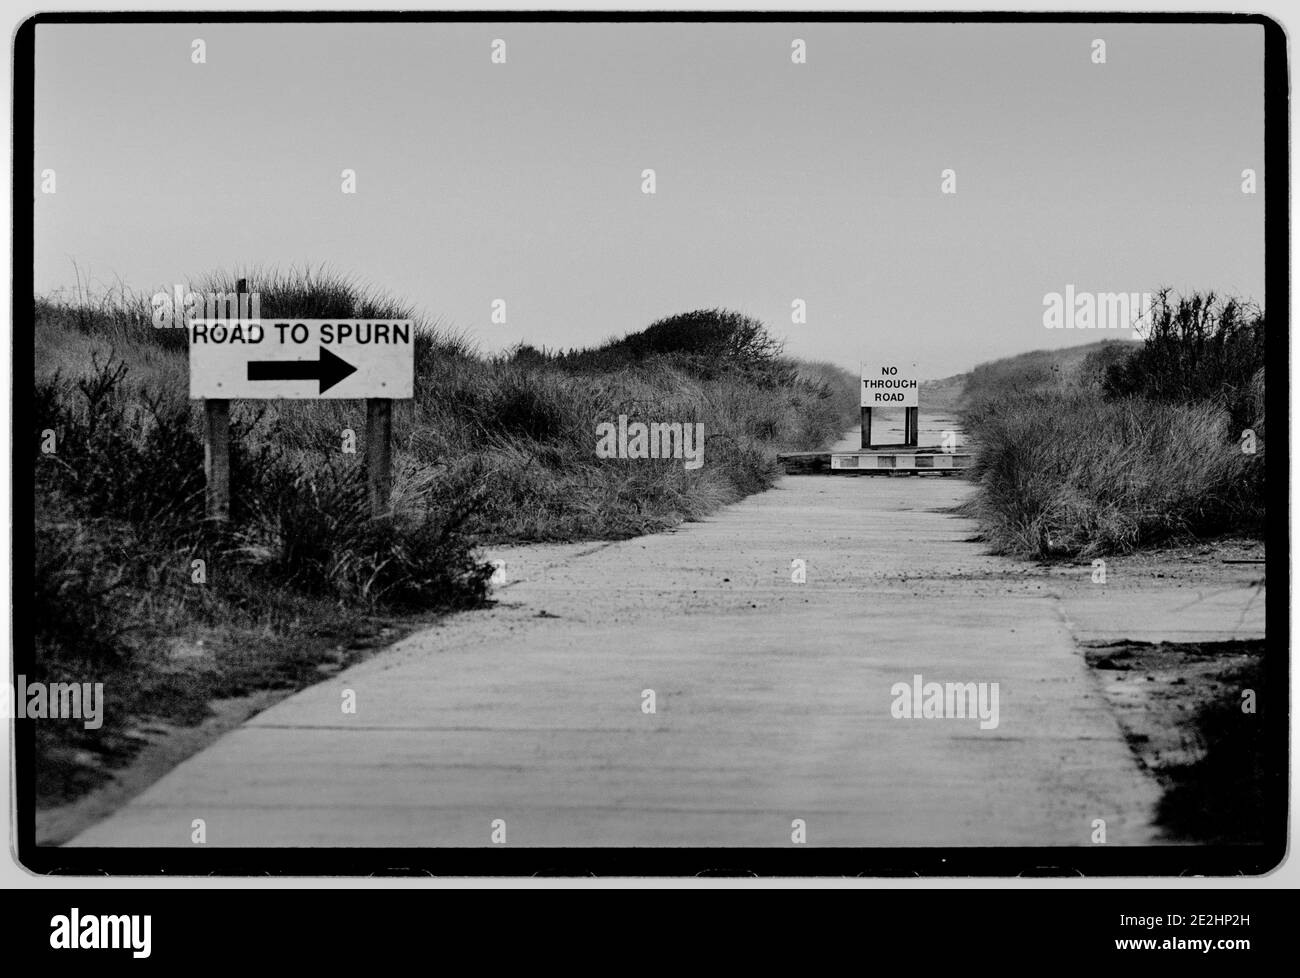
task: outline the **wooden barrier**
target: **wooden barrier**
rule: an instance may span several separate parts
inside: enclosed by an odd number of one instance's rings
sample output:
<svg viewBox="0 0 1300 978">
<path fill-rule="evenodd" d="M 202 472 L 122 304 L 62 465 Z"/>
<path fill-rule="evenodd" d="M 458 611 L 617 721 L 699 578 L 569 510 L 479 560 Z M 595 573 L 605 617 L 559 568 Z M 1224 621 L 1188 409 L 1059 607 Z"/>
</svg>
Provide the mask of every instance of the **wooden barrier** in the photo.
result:
<svg viewBox="0 0 1300 978">
<path fill-rule="evenodd" d="M 778 459 L 787 474 L 928 474 L 932 473 L 949 474 L 970 468 L 974 457 L 969 453 L 948 453 L 929 450 L 919 452 L 907 451 L 809 452 L 779 453 Z"/>
</svg>

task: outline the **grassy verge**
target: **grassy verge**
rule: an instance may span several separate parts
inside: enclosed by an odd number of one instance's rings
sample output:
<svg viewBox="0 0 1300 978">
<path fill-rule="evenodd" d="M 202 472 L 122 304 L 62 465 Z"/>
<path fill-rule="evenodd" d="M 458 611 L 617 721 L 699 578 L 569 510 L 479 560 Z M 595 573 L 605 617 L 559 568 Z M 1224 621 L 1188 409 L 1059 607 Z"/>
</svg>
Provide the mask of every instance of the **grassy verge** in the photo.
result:
<svg viewBox="0 0 1300 978">
<path fill-rule="evenodd" d="M 491 570 L 478 548 L 492 543 L 618 538 L 673 526 L 772 485 L 777 451 L 822 448 L 853 424 L 856 380 L 837 368 L 785 359 L 760 323 L 739 314 L 709 309 L 667 319 L 591 350 L 549 351 L 523 347 L 490 358 L 397 301 L 327 272 L 214 274 L 193 291 L 228 293 L 246 276 L 265 317 L 413 318 L 417 321 L 415 398 L 395 406 L 394 515 L 377 521 L 366 512 L 361 453 L 346 450 L 364 434 L 364 405 L 343 401 L 232 404 L 232 519 L 220 528 L 204 521 L 200 410 L 188 400 L 188 344 L 184 329 L 155 328 L 146 295 L 49 296 L 35 304 L 34 459 L 36 475 L 35 661 L 27 682 L 104 682 L 104 727 L 88 731 L 74 721 L 38 723 L 38 804 L 54 806 L 104 781 L 112 767 L 129 761 L 149 720 L 196 724 L 213 700 L 261 690 L 300 688 L 433 614 L 487 603 Z M 681 459 L 602 459 L 596 455 L 597 424 L 640 421 L 705 425 L 704 465 L 688 469 Z"/>
<path fill-rule="evenodd" d="M 1198 295 L 1176 300 L 1161 292 L 1147 337 L 1141 344 L 1108 341 L 1086 350 L 1039 352 L 979 366 L 971 373 L 962 399 L 964 422 L 977 448 L 973 474 L 979 489 L 966 511 L 981 521 L 985 535 L 997 551 L 1042 559 L 1122 553 L 1172 539 L 1236 534 L 1261 535 L 1264 521 L 1264 314 L 1235 302 Z"/>
</svg>

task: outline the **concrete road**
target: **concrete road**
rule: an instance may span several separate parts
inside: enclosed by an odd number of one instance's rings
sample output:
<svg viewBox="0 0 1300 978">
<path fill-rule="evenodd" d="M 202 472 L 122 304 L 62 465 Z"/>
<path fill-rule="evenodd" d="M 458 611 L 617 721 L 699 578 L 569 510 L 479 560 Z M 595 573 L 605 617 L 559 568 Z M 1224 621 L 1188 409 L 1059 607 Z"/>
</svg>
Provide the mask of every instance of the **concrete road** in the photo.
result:
<svg viewBox="0 0 1300 978">
<path fill-rule="evenodd" d="M 494 820 L 505 820 L 507 845 L 783 846 L 792 844 L 795 820 L 804 820 L 807 845 L 1089 845 L 1096 819 L 1105 819 L 1108 845 L 1150 843 L 1157 788 L 1139 770 L 1075 644 L 1049 580 L 1030 565 L 983 555 L 972 522 L 947 512 L 971 491 L 960 478 L 791 476 L 769 491 L 674 532 L 617 543 L 524 548 L 502 552 L 507 578 L 494 609 L 458 615 L 329 680 L 281 702 L 176 768 L 119 812 L 75 838 L 72 845 L 189 846 L 193 818 L 206 820 L 208 846 L 481 846 L 491 844 Z M 897 718 L 893 686 L 927 682 L 998 684 L 998 726 L 983 729 L 978 718 Z M 807 580 L 795 582 L 795 560 L 803 561 Z M 342 710 L 350 690 L 357 712 Z"/>
</svg>

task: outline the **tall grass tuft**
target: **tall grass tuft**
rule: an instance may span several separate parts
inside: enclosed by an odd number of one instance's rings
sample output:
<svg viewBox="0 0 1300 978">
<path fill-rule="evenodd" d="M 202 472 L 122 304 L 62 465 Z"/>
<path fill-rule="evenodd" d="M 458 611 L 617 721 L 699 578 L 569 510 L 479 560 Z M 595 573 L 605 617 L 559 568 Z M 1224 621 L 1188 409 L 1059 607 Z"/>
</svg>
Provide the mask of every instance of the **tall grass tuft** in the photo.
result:
<svg viewBox="0 0 1300 978">
<path fill-rule="evenodd" d="M 1151 330 L 1141 344 L 1108 342 L 1083 351 L 1044 351 L 982 365 L 972 371 L 962 398 L 962 414 L 977 451 L 973 471 L 979 490 L 964 509 L 981 520 L 986 536 L 999 551 L 1040 558 L 1059 558 L 1124 552 L 1165 541 L 1230 533 L 1260 535 L 1264 529 L 1263 314 L 1242 303 L 1197 294 L 1173 303 L 1161 292 Z"/>
</svg>

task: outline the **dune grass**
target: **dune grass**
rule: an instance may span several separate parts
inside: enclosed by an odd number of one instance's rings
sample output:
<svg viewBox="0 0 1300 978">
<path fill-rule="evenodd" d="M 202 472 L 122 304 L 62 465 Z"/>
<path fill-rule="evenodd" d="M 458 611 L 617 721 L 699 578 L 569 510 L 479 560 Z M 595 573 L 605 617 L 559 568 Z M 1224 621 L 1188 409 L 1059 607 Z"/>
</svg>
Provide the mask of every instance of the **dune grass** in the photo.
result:
<svg viewBox="0 0 1300 978">
<path fill-rule="evenodd" d="M 977 450 L 973 472 L 979 491 L 964 509 L 981 521 L 984 533 L 999 552 L 1042 558 L 1088 557 L 1123 552 L 1172 540 L 1227 534 L 1262 535 L 1264 522 L 1263 314 L 1238 303 L 1200 294 L 1174 300 L 1161 292 L 1150 333 L 1141 344 L 1109 342 L 1084 351 L 1041 351 L 979 366 L 971 373 L 962 398 L 962 413 Z"/>
</svg>

